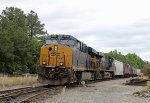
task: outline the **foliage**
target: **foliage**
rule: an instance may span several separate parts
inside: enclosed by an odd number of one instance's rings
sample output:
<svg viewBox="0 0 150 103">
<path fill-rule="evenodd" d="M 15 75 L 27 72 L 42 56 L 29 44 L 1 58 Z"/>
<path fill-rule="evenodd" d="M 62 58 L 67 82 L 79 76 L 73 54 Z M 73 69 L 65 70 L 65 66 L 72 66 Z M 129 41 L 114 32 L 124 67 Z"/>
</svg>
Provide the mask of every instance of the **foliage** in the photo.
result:
<svg viewBox="0 0 150 103">
<path fill-rule="evenodd" d="M 143 68 L 144 63 L 142 59 L 137 55 L 134 53 L 130 54 L 132 53 L 128 53 L 125 57 L 126 57 L 126 63 L 130 64 L 131 65 L 135 68 L 141 68 L 139 69 Z"/>
<path fill-rule="evenodd" d="M 110 56 L 116 59 L 117 60 L 124 62 L 127 62 L 125 60 L 125 56 L 120 53 L 122 52 L 119 52 L 116 50 L 112 51 L 111 51 L 107 54 Z"/>
<path fill-rule="evenodd" d="M 35 13 L 35 12 L 31 10 L 29 14 L 28 12 L 27 19 L 27 23 L 29 35 L 31 38 L 32 40 L 33 36 L 36 36 L 36 34 L 42 34 L 46 33 L 43 31 L 44 27 L 44 24 L 41 24 L 41 22 L 39 20 L 37 13 Z"/>
<path fill-rule="evenodd" d="M 38 19 L 38 17 L 36 13 L 32 11 L 32 12 L 27 15 L 20 9 L 19 8 L 9 7 L 2 11 L 2 13 L 0 16 L 0 59 L 0 72 L 4 73 L 8 73 L 12 74 L 14 72 L 26 72 L 35 73 L 35 68 L 39 54 L 39 50 L 42 44 L 42 41 L 40 41 L 36 38 L 36 34 L 38 33 L 42 33 L 44 28 L 44 26 Z M 33 27 L 29 27 L 29 19 L 31 17 L 33 17 L 31 22 L 32 26 Z M 31 32 L 28 32 L 32 30 L 32 38 L 31 36 Z M 33 24 L 32 22 L 33 20 L 34 22 Z M 34 38 L 33 36 L 34 34 Z"/>
<path fill-rule="evenodd" d="M 137 55 L 134 53 L 129 53 L 126 55 L 121 54 L 121 52 L 119 52 L 116 50 L 112 51 L 111 51 L 107 54 L 110 56 L 124 63 L 125 63 L 129 64 L 135 68 L 137 68 L 139 69 L 143 68 L 144 63 L 142 59 Z"/>
</svg>

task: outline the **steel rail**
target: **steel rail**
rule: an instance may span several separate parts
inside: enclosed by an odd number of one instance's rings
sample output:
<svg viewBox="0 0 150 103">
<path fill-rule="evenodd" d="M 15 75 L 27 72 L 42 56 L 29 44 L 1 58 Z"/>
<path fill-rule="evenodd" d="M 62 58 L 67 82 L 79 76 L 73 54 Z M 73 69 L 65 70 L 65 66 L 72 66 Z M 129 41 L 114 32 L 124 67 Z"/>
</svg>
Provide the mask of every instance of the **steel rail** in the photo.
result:
<svg viewBox="0 0 150 103">
<path fill-rule="evenodd" d="M 27 87 L 15 89 L 3 91 L 0 91 L 1 95 L 0 93 L 0 101 L 4 100 L 8 98 L 12 98 L 25 94 L 35 92 L 45 90 L 49 88 L 44 88 L 44 86 L 40 86 L 38 87 Z"/>
<path fill-rule="evenodd" d="M 60 87 L 52 87 L 47 90 L 45 90 L 30 97 L 26 98 L 26 99 L 19 102 L 20 103 L 30 103 L 34 101 L 35 101 L 41 97 L 48 95 L 57 95 L 55 94 L 60 93 L 63 87 L 62 86 Z"/>
</svg>

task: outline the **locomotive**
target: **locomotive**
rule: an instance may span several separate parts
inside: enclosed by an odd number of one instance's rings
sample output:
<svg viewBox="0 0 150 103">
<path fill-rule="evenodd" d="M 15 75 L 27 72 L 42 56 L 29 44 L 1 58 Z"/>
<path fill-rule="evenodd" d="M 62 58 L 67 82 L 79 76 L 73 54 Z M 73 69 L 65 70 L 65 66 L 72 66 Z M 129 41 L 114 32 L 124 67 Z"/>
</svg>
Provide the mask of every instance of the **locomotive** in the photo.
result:
<svg viewBox="0 0 150 103">
<path fill-rule="evenodd" d="M 88 46 L 84 43 L 82 42 L 70 35 L 48 35 L 45 40 L 45 44 L 41 47 L 40 54 L 39 64 L 37 72 L 38 72 L 38 81 L 45 84 L 56 85 L 61 85 L 68 84 L 76 82 L 80 82 L 83 80 L 90 80 L 103 79 L 105 75 L 105 74 L 109 74 L 113 79 L 115 71 L 114 60 L 112 57 L 107 56 L 100 52 L 98 52 L 94 49 L 93 48 Z"/>
</svg>

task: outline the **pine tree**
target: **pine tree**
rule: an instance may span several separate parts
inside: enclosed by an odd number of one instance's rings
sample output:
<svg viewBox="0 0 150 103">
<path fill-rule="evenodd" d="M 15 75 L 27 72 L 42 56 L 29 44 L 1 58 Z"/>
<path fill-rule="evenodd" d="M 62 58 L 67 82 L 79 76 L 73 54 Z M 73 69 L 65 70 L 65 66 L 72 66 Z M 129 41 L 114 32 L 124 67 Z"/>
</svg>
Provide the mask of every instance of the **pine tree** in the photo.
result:
<svg viewBox="0 0 150 103">
<path fill-rule="evenodd" d="M 37 13 L 35 13 L 35 12 L 31 10 L 29 14 L 28 12 L 27 18 L 27 22 L 29 37 L 30 35 L 31 39 L 37 35 L 38 34 L 45 34 L 44 27 L 45 24 L 42 24 L 40 20 L 39 22 L 39 19 Z"/>
</svg>

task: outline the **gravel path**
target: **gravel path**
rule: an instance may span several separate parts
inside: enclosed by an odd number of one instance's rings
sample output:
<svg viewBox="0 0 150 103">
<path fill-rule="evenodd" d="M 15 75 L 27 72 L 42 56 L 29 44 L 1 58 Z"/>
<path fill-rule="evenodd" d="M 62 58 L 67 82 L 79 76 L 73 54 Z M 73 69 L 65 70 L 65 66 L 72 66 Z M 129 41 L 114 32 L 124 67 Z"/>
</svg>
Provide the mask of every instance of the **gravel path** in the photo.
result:
<svg viewBox="0 0 150 103">
<path fill-rule="evenodd" d="M 129 86 L 122 84 L 128 79 L 120 79 L 116 80 L 106 81 L 90 84 L 89 83 L 88 87 L 75 87 L 77 88 L 66 89 L 66 92 L 61 94 L 59 94 L 47 99 L 47 100 L 40 101 L 40 103 L 150 103 L 150 98 L 136 97 L 132 95 L 134 93 L 132 92 L 138 91 L 143 89 L 143 87 L 139 86 Z"/>
</svg>

